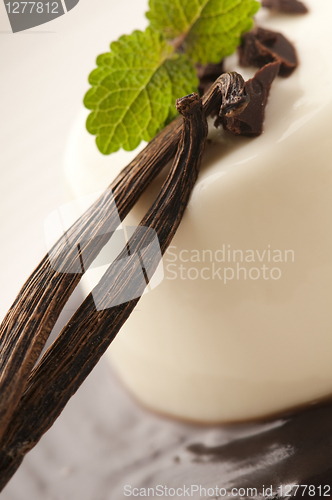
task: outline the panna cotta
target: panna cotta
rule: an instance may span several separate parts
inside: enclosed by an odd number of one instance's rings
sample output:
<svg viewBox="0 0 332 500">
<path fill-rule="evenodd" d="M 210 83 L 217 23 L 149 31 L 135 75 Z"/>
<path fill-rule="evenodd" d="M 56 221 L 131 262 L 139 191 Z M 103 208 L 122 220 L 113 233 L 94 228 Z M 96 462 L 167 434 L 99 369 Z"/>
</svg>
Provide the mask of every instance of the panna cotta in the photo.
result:
<svg viewBox="0 0 332 500">
<path fill-rule="evenodd" d="M 205 151 L 200 174 L 181 225 L 163 259 L 163 278 L 157 286 L 144 295 L 110 347 L 108 356 L 124 384 L 134 396 L 146 406 L 158 412 L 187 420 L 205 423 L 240 421 L 265 417 L 316 401 L 332 394 L 332 148 L 330 136 L 332 109 L 332 34 L 330 27 L 332 4 L 323 0 L 305 0 L 310 12 L 302 16 L 279 14 L 262 8 L 256 17 L 260 26 L 283 34 L 296 46 L 300 65 L 289 78 L 277 78 L 273 83 L 265 115 L 264 133 L 256 138 L 237 137 L 220 129 L 212 131 L 213 141 Z M 82 113 L 73 130 L 66 156 L 65 172 L 67 188 L 72 199 L 106 188 L 117 174 L 138 152 L 119 152 L 107 157 L 100 153 L 85 128 L 86 113 Z M 162 182 L 162 174 L 150 187 L 128 217 L 127 224 L 136 225 L 155 199 Z M 247 79 L 254 75 L 256 68 L 240 68 L 235 55 L 225 61 L 225 69 L 238 71 Z M 98 268 L 94 267 L 81 281 L 88 292 L 98 277 Z"/>
</svg>

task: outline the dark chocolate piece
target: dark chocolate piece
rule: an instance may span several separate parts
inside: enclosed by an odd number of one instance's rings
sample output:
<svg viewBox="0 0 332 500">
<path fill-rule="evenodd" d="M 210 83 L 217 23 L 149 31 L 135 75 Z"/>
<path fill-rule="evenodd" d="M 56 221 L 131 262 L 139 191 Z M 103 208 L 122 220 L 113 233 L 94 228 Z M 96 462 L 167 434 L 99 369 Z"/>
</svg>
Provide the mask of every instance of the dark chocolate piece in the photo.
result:
<svg viewBox="0 0 332 500">
<path fill-rule="evenodd" d="M 282 12 L 294 14 L 304 14 L 308 13 L 308 9 L 305 4 L 298 0 L 262 0 L 262 6 L 268 8 Z"/>
<path fill-rule="evenodd" d="M 199 82 L 198 90 L 200 94 L 200 96 L 204 95 L 218 77 L 225 72 L 224 70 L 223 59 L 220 63 L 216 64 L 209 63 L 211 64 L 202 65 L 198 63 L 196 65 L 196 71 Z"/>
<path fill-rule="evenodd" d="M 235 117 L 219 119 L 215 122 L 217 127 L 222 121 L 224 129 L 229 131 L 236 135 L 241 135 L 253 137 L 258 136 L 263 132 L 263 126 L 265 114 L 265 109 L 268 99 L 271 86 L 278 73 L 280 65 L 277 61 L 264 66 L 263 68 L 257 71 L 254 77 L 246 82 L 245 86 L 245 90 L 250 99 L 249 103 L 242 113 Z"/>
<path fill-rule="evenodd" d="M 243 66 L 248 66 L 252 65 L 260 68 L 269 63 L 274 62 L 279 62 L 280 66 L 279 75 L 285 77 L 289 77 L 298 65 L 298 60 L 295 48 L 287 38 L 280 33 L 258 27 L 243 36 L 242 43 L 239 49 L 240 64 Z"/>
</svg>

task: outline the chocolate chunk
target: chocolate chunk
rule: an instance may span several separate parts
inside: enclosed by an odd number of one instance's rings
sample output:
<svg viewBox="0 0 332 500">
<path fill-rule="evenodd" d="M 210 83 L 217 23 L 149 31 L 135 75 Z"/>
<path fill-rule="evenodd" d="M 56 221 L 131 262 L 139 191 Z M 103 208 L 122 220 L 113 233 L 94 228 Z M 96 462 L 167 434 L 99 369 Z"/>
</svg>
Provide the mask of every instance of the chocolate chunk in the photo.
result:
<svg viewBox="0 0 332 500">
<path fill-rule="evenodd" d="M 207 91 L 212 84 L 221 74 L 225 72 L 224 69 L 223 61 L 219 62 L 221 63 L 215 64 L 210 64 L 202 65 L 198 63 L 196 65 L 196 72 L 199 79 L 199 85 L 198 89 L 201 96 Z"/>
<path fill-rule="evenodd" d="M 295 70 L 298 65 L 298 61 L 295 47 L 280 33 L 257 27 L 243 36 L 242 43 L 239 49 L 240 65 L 247 66 L 253 65 L 261 68 L 266 64 L 273 62 L 280 62 L 279 76 L 288 77 Z"/>
<path fill-rule="evenodd" d="M 262 6 L 265 7 L 282 12 L 294 14 L 303 14 L 308 13 L 308 9 L 301 1 L 297 0 L 262 0 Z"/>
<path fill-rule="evenodd" d="M 250 97 L 250 102 L 241 114 L 233 118 L 224 118 L 219 121 L 216 126 L 222 121 L 224 129 L 229 131 L 236 135 L 241 135 L 253 137 L 258 136 L 262 133 L 265 114 L 265 110 L 271 86 L 278 73 L 280 65 L 278 61 L 264 66 L 263 68 L 257 71 L 254 77 L 246 82 L 245 87 L 246 92 Z"/>
</svg>

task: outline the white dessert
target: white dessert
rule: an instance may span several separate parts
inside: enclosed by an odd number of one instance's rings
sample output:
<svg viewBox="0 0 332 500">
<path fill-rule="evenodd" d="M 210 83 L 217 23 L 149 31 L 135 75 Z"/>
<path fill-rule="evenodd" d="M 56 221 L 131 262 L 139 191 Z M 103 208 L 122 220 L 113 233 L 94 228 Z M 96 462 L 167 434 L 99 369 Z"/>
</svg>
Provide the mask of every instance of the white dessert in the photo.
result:
<svg viewBox="0 0 332 500">
<path fill-rule="evenodd" d="M 209 146 L 205 154 L 200 175 L 181 225 L 164 260 L 164 279 L 158 287 L 143 296 L 137 307 L 109 349 L 109 357 L 127 388 L 145 405 L 159 412 L 185 419 L 202 422 L 239 421 L 262 417 L 315 401 L 332 393 L 332 152 L 329 126 L 332 114 L 332 34 L 330 27 L 332 4 L 323 0 L 305 0 L 311 12 L 303 16 L 275 14 L 263 9 L 257 16 L 262 26 L 282 33 L 295 43 L 301 64 L 289 79 L 276 78 L 266 111 L 265 133 L 257 139 L 238 138 L 219 130 L 219 143 Z M 137 152 L 120 152 L 109 157 L 101 156 L 94 143 L 94 138 L 86 132 L 83 115 L 75 127 L 66 158 L 66 178 L 71 197 L 78 197 L 106 187 Z M 149 190 L 132 212 L 131 223 L 137 223 L 151 204 L 160 186 L 160 179 Z M 240 71 L 245 78 L 251 77 L 256 70 L 239 68 L 234 57 L 229 60 L 227 69 Z"/>
</svg>

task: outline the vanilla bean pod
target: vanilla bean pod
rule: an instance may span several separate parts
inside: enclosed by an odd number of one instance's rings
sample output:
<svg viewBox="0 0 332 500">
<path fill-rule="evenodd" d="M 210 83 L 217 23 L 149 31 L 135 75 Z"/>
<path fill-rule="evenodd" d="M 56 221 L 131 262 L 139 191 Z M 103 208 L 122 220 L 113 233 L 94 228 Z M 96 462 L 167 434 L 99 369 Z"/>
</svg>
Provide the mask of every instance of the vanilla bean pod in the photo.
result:
<svg viewBox="0 0 332 500">
<path fill-rule="evenodd" d="M 109 310 L 109 295 L 120 296 L 126 288 L 132 290 L 134 282 L 139 296 L 147 283 L 137 283 L 134 267 L 130 267 L 120 278 L 115 274 L 111 287 L 109 281 L 113 271 L 111 266 L 97 288 L 96 294 L 106 297 L 103 311 L 96 311 L 95 304 L 96 295 L 88 297 L 48 351 L 30 377 L 29 384 L 2 442 L 2 452 L 0 458 L 1 483 L 3 487 L 19 465 L 26 452 L 34 446 L 41 436 L 50 426 L 59 414 L 70 397 L 77 389 L 96 363 L 134 307 L 138 298 Z M 156 203 L 140 224 L 154 228 L 160 238 L 162 254 L 165 251 L 180 221 L 186 203 L 185 192 L 189 196 L 188 186 L 191 179 L 185 182 L 174 175 L 169 177 Z M 220 113 L 230 116 L 239 112 L 248 102 L 243 90 L 244 82 L 240 75 L 234 74 L 226 75 L 216 83 L 216 87 L 221 105 Z M 130 241 L 130 249 L 134 248 L 134 254 L 141 253 L 148 276 L 154 271 L 159 259 L 158 254 L 151 255 L 147 250 L 149 245 L 144 246 L 145 232 L 136 231 Z M 199 160 L 202 145 L 197 138 L 191 141 L 191 149 L 178 153 L 176 162 L 179 162 L 178 156 L 193 155 L 193 163 Z M 153 223 L 157 212 L 168 197 L 174 208 L 173 215 L 174 220 L 160 217 Z M 177 189 L 170 189 L 170 182 L 176 182 Z M 182 171 L 175 169 L 176 175 Z M 181 99 L 182 107 L 186 101 Z M 212 103 L 213 99 L 204 103 Z"/>
<path fill-rule="evenodd" d="M 2 323 L 0 329 L 0 439 L 3 434 L 25 388 L 29 375 L 39 356 L 53 327 L 70 295 L 79 282 L 82 275 L 77 269 L 83 252 L 86 269 L 110 238 L 118 222 L 118 215 L 122 219 L 126 216 L 143 192 L 174 154 L 180 137 L 182 126 L 181 120 L 176 119 L 150 142 L 147 146 L 119 175 L 111 185 L 109 190 L 95 202 L 58 242 L 29 277 Z M 242 78 L 238 75 L 224 74 L 217 80 L 203 99 L 203 107 L 205 116 L 221 108 L 226 115 L 235 106 L 245 101 Z M 54 262 L 65 268 L 67 272 L 60 272 Z M 67 244 L 68 238 L 72 243 L 69 250 Z"/>
<path fill-rule="evenodd" d="M 200 98 L 196 93 L 178 100 L 177 107 L 183 116 L 184 125 L 182 137 L 173 165 L 157 199 L 129 240 L 130 257 L 123 251 L 115 262 L 109 268 L 97 286 L 94 296 L 89 295 L 42 359 L 37 368 L 33 372 L 26 391 L 5 434 L 0 455 L 1 486 L 3 487 L 21 462 L 25 453 L 36 444 L 44 432 L 49 428 L 60 413 L 69 399 L 96 364 L 136 305 L 147 283 L 141 279 L 141 269 L 138 253 L 143 261 L 147 276 L 152 275 L 175 233 L 181 220 L 197 177 L 208 129 Z M 155 251 L 146 228 L 153 230 L 158 238 L 161 252 Z M 96 310 L 95 300 L 101 297 L 102 310 Z M 118 305 L 110 307 L 110 299 L 119 298 Z M 128 294 L 136 298 L 128 301 Z M 118 266 L 119 262 L 122 269 L 118 275 Z"/>
</svg>

